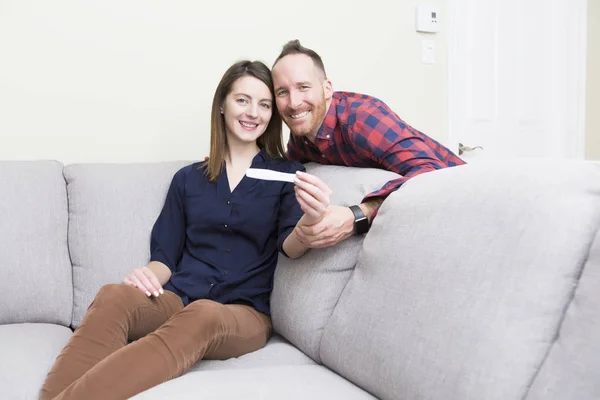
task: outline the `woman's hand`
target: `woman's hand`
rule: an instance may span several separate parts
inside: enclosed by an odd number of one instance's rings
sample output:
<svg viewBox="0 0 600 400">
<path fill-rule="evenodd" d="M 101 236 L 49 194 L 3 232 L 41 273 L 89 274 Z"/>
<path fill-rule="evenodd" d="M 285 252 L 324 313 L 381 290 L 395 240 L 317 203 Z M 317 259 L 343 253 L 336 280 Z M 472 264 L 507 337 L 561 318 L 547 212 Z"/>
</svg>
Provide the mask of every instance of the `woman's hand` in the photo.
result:
<svg viewBox="0 0 600 400">
<path fill-rule="evenodd" d="M 325 215 L 330 204 L 330 196 L 332 192 L 324 182 L 317 177 L 313 175 L 298 171 L 294 182 L 295 186 L 296 197 L 301 207 L 305 214 L 303 222 L 307 225 L 313 225 L 319 222 Z"/>
<path fill-rule="evenodd" d="M 153 295 L 156 297 L 164 293 L 162 286 L 154 272 L 146 266 L 134 269 L 132 272 L 123 279 L 122 283 L 138 288 L 144 294 L 149 297 Z"/>
</svg>

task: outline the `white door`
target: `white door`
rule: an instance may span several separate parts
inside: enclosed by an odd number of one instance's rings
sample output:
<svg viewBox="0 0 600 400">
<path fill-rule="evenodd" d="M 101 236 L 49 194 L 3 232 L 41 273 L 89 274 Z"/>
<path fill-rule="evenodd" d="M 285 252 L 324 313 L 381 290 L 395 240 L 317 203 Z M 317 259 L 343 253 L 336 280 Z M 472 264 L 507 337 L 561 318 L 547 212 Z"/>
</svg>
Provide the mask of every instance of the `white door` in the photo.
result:
<svg viewBox="0 0 600 400">
<path fill-rule="evenodd" d="M 462 143 L 462 158 L 469 162 L 493 158 L 538 157 L 583 158 L 585 137 L 585 73 L 587 0 L 449 0 L 449 144 L 457 153 Z"/>
</svg>

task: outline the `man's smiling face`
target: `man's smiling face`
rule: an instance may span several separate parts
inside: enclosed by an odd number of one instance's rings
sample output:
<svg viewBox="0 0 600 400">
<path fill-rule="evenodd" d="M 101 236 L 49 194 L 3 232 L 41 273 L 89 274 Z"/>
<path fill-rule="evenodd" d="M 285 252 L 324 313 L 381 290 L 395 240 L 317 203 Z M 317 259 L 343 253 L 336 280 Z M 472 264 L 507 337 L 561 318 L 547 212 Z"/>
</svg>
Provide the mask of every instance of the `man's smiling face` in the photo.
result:
<svg viewBox="0 0 600 400">
<path fill-rule="evenodd" d="M 284 57 L 277 62 L 273 68 L 272 72 L 275 90 L 276 103 L 282 118 L 294 136 L 308 137 L 311 141 L 315 138 L 327 112 L 328 102 L 331 98 L 332 92 L 331 83 L 325 77 L 322 71 L 317 67 L 309 56 L 302 54 L 292 54 Z"/>
</svg>

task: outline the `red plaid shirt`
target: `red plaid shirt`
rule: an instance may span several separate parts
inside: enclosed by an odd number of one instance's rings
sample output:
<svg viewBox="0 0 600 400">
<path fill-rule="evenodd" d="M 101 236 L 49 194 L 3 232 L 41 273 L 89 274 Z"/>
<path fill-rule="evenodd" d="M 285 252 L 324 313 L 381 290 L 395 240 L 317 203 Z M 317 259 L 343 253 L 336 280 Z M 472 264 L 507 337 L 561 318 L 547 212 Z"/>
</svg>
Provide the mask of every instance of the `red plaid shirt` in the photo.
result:
<svg viewBox="0 0 600 400">
<path fill-rule="evenodd" d="M 322 164 L 384 169 L 400 174 L 401 178 L 389 181 L 380 189 L 367 195 L 362 202 L 373 197 L 385 197 L 400 187 L 405 182 L 416 175 L 435 170 L 464 164 L 466 163 L 441 144 L 405 123 L 384 103 L 379 99 L 366 95 L 348 92 L 334 92 L 331 104 L 314 144 L 306 139 L 291 135 L 287 147 L 288 158 L 304 163 L 312 161 Z"/>
</svg>

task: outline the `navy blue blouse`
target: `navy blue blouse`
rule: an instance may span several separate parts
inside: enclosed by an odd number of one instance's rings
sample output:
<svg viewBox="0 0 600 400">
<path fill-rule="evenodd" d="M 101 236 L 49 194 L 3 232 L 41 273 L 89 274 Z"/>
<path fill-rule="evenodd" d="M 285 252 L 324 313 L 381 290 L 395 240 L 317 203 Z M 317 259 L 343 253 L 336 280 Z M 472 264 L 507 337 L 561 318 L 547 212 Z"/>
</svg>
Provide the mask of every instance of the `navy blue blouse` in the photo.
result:
<svg viewBox="0 0 600 400">
<path fill-rule="evenodd" d="M 294 184 L 285 182 L 258 180 L 244 176 L 231 193 L 225 169 L 219 176 L 216 182 L 211 183 L 205 175 L 205 170 L 199 162 L 182 168 L 175 174 L 169 189 L 164 206 L 153 228 L 151 236 L 151 260 L 161 262 L 170 268 L 172 275 L 164 289 L 172 291 L 179 295 L 185 305 L 198 299 L 208 299 L 225 304 L 246 304 L 270 316 L 269 300 L 273 284 L 273 276 L 277 261 L 278 251 L 283 253 L 282 244 L 303 214 L 295 196 Z M 252 160 L 252 168 L 262 168 L 291 173 L 306 170 L 300 162 L 270 159 L 263 149 Z"/>
</svg>

